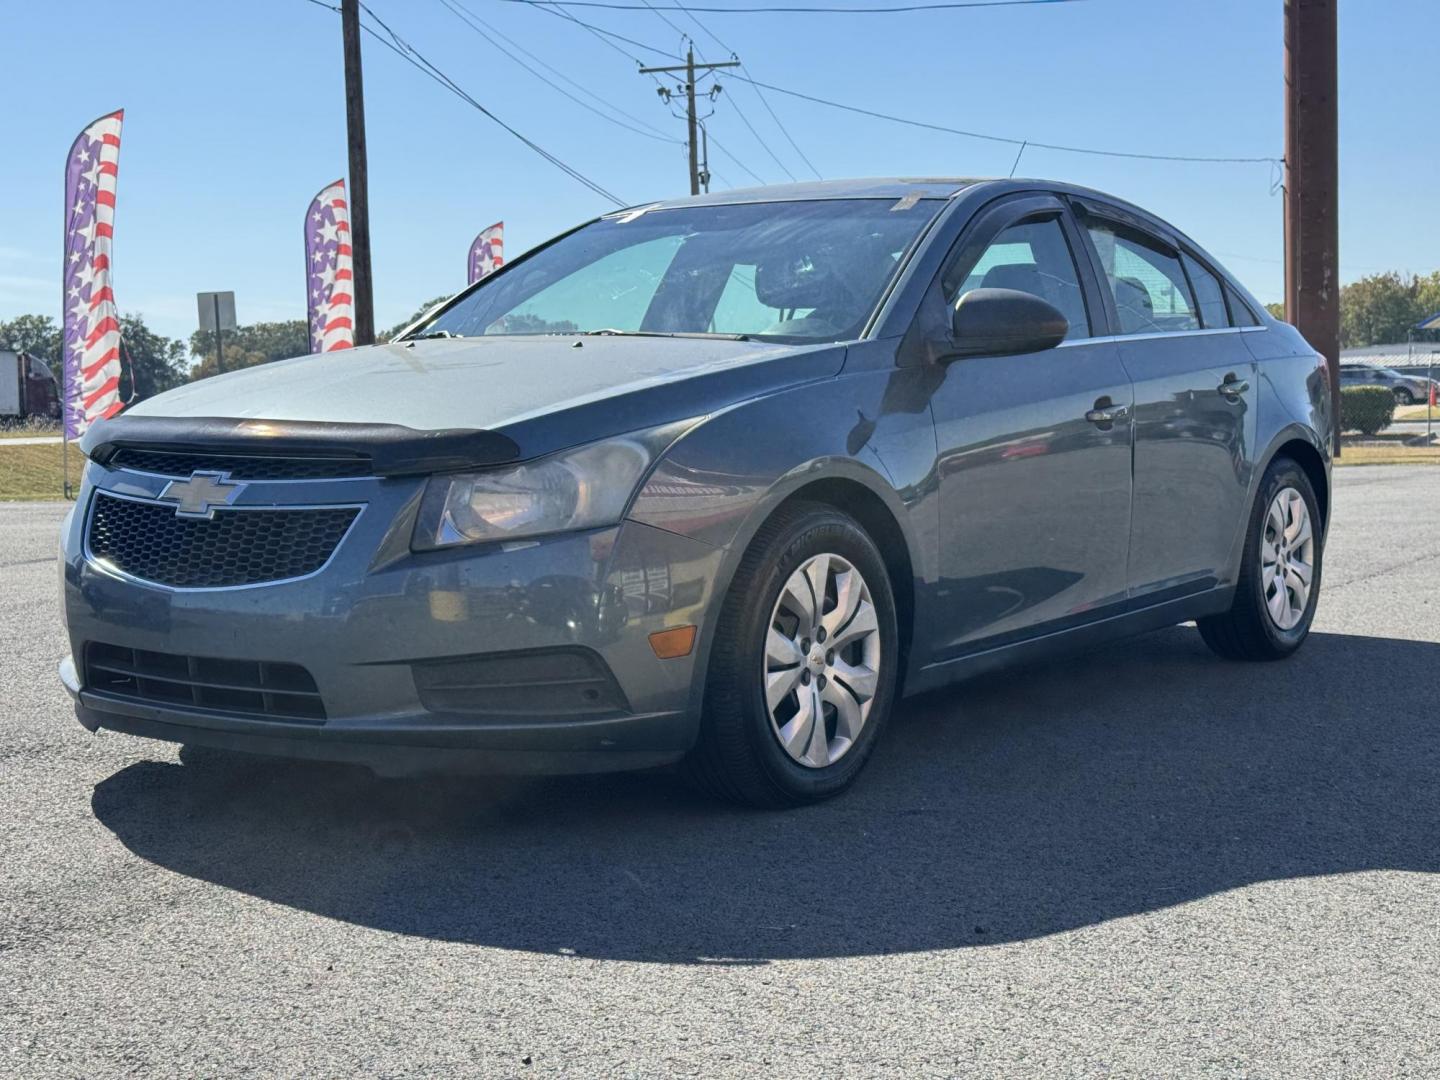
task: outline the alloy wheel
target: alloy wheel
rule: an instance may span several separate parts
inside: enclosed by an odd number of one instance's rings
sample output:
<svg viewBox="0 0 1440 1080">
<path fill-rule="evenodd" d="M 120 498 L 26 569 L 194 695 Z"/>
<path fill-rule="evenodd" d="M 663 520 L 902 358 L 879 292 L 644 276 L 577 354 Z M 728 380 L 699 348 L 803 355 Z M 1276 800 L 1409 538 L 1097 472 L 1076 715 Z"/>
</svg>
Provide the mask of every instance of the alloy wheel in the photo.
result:
<svg viewBox="0 0 1440 1080">
<path fill-rule="evenodd" d="M 1308 505 L 1299 491 L 1293 487 L 1285 487 L 1276 494 L 1268 508 L 1261 545 L 1262 590 L 1266 607 L 1272 622 L 1281 630 L 1291 630 L 1301 621 L 1308 607 L 1314 572 L 1315 540 Z"/>
<path fill-rule="evenodd" d="M 839 760 L 855 745 L 867 720 L 879 684 L 881 637 L 869 587 L 857 567 L 839 555 L 825 553 L 808 558 L 787 580 L 771 613 L 764 665 L 765 698 L 773 733 L 789 757 L 804 767 L 823 768 Z"/>
</svg>

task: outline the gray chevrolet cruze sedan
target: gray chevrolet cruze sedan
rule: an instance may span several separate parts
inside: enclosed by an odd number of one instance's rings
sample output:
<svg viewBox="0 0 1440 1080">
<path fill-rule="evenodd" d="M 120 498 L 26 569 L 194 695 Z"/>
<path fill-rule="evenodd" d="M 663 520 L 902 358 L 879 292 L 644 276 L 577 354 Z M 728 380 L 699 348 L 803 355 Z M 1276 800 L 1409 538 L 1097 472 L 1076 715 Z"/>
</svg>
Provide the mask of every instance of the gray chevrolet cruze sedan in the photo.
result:
<svg viewBox="0 0 1440 1080">
<path fill-rule="evenodd" d="M 1050 182 L 929 180 L 824 182 L 654 203 L 607 215 L 541 246 L 440 307 L 390 344 L 279 363 L 197 382 L 148 401 L 87 433 L 84 489 L 63 530 L 62 593 L 72 652 L 60 669 L 84 726 L 240 751 L 361 763 L 386 776 L 441 770 L 556 773 L 652 767 L 679 762 L 717 793 L 761 806 L 803 803 L 836 794 L 857 777 L 900 698 L 996 666 L 1193 619 L 1214 651 L 1235 660 L 1281 659 L 1302 644 L 1315 613 L 1330 492 L 1331 398 L 1323 359 L 1182 233 L 1136 207 L 1088 190 Z"/>
</svg>

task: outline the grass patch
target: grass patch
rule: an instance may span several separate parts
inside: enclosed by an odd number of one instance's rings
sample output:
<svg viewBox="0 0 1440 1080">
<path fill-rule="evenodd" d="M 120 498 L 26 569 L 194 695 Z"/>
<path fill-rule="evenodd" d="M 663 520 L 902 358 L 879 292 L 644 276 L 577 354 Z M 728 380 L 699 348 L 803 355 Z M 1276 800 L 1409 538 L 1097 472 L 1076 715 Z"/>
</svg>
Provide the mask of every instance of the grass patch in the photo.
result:
<svg viewBox="0 0 1440 1080">
<path fill-rule="evenodd" d="M 46 500 L 63 498 L 62 461 L 63 443 L 0 447 L 0 500 Z M 83 456 L 76 447 L 70 447 L 69 470 L 73 488 L 78 485 L 84 462 Z"/>
<path fill-rule="evenodd" d="M 1338 466 L 1351 466 L 1393 464 L 1425 464 L 1440 465 L 1440 446 L 1409 446 L 1398 444 L 1394 445 L 1343 445 L 1341 456 L 1334 462 Z"/>
</svg>

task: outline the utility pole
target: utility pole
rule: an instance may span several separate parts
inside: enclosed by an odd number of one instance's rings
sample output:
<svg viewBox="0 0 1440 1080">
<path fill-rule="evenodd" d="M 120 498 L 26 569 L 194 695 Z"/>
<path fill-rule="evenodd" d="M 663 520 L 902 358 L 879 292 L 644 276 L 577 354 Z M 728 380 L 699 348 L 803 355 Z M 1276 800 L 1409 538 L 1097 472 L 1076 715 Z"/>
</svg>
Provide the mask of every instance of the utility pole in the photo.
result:
<svg viewBox="0 0 1440 1080">
<path fill-rule="evenodd" d="M 686 62 L 684 66 L 642 67 L 639 72 L 644 75 L 685 72 L 685 81 L 683 88 L 687 103 L 687 141 L 691 195 L 697 195 L 701 192 L 702 178 L 697 134 L 699 126 L 696 108 L 696 70 L 703 72 L 724 68 L 741 66 L 738 59 L 722 62 L 695 64 L 693 45 L 687 46 Z M 668 88 L 661 86 L 660 95 L 668 102 L 671 96 Z M 708 190 L 708 172 L 704 179 Z"/>
<path fill-rule="evenodd" d="M 1285 94 L 1285 316 L 1328 361 L 1335 432 L 1334 454 L 1339 455 L 1339 343 L 1338 188 L 1338 93 L 1337 0 L 1284 0 Z"/>
<path fill-rule="evenodd" d="M 353 267 L 354 335 L 356 345 L 372 345 L 375 341 L 368 210 L 368 181 L 362 71 L 359 0 L 341 0 L 342 29 L 348 142 L 350 234 Z"/>
</svg>

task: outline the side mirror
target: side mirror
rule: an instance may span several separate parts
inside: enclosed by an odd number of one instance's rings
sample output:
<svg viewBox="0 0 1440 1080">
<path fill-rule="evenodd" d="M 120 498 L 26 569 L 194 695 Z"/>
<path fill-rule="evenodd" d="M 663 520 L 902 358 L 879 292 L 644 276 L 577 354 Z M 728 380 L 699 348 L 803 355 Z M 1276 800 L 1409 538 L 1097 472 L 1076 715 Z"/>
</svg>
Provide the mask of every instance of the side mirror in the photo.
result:
<svg viewBox="0 0 1440 1080">
<path fill-rule="evenodd" d="M 1047 350 L 1061 344 L 1069 331 L 1068 321 L 1062 312 L 1044 299 L 1026 292 L 1001 288 L 978 288 L 963 295 L 953 310 L 951 324 L 952 341 L 945 351 L 945 360 L 978 355 L 1010 355 Z"/>
</svg>

